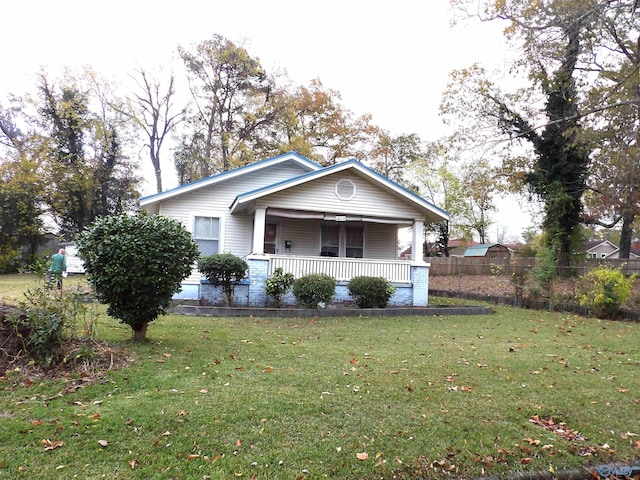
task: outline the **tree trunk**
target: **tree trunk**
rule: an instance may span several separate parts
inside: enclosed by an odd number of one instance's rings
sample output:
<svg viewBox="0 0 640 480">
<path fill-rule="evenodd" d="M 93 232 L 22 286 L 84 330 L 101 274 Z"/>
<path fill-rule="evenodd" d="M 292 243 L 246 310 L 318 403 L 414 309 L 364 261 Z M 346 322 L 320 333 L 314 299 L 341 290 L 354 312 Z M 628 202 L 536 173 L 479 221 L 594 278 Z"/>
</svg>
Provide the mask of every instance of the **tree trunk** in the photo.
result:
<svg viewBox="0 0 640 480">
<path fill-rule="evenodd" d="M 629 259 L 630 255 L 630 251 L 633 233 L 632 225 L 635 218 L 635 215 L 632 213 L 628 213 L 622 216 L 622 221 L 623 221 L 620 234 L 619 251 L 619 258 Z"/>
<path fill-rule="evenodd" d="M 148 324 L 148 322 L 143 322 L 143 323 L 132 326 L 133 332 L 133 340 L 136 341 L 146 341 L 146 335 Z"/>
</svg>

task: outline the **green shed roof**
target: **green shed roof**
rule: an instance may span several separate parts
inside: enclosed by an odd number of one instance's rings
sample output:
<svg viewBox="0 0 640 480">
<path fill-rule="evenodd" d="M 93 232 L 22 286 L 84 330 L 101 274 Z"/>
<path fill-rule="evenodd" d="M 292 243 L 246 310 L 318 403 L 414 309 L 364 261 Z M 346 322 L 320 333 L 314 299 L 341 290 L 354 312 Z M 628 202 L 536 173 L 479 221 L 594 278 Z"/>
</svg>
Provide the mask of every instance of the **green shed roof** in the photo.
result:
<svg viewBox="0 0 640 480">
<path fill-rule="evenodd" d="M 502 247 L 502 244 L 480 244 L 472 246 L 467 247 L 464 254 L 465 257 L 485 257 L 489 249 L 493 247 L 498 246 Z"/>
</svg>

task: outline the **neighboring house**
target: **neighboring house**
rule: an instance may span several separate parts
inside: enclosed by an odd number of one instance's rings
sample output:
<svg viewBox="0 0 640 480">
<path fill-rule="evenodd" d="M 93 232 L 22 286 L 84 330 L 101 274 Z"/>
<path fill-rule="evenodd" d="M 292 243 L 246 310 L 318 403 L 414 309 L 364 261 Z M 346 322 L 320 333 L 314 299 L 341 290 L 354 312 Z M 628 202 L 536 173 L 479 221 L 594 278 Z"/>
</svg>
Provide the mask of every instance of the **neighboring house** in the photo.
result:
<svg viewBox="0 0 640 480">
<path fill-rule="evenodd" d="M 312 273 L 327 273 L 340 282 L 334 301 L 349 301 L 345 285 L 354 276 L 382 276 L 400 287 L 389 304 L 422 306 L 428 303 L 428 268 L 421 256 L 413 254 L 410 260 L 400 260 L 397 251 L 399 228 L 412 226 L 412 244 L 421 244 L 425 224 L 447 220 L 448 214 L 427 201 L 355 160 L 323 167 L 295 153 L 291 152 L 140 199 L 143 210 L 177 219 L 191 232 L 203 255 L 226 252 L 245 258 L 249 266 L 248 280 L 236 290 L 236 305 L 263 306 L 267 304 L 263 281 L 279 266 L 298 277 Z M 195 268 L 192 275 L 183 281 L 183 290 L 176 298 L 193 298 L 214 301 L 215 295 Z"/>
<path fill-rule="evenodd" d="M 472 240 L 462 239 L 453 239 L 448 241 L 449 256 L 463 256 L 467 246 L 476 245 L 478 244 Z M 445 256 L 444 250 L 442 248 L 438 243 L 433 243 L 426 241 L 423 245 L 423 250 L 425 257 L 440 257 Z M 400 258 L 411 258 L 412 248 L 410 245 L 400 253 Z"/>
<path fill-rule="evenodd" d="M 467 247 L 464 253 L 464 257 L 482 257 L 492 259 L 511 259 L 511 251 L 505 246 L 501 244 L 479 244 Z"/>
<path fill-rule="evenodd" d="M 602 259 L 619 259 L 619 248 L 611 242 L 607 240 L 596 240 L 587 242 L 585 246 L 585 253 L 587 258 Z M 630 258 L 638 258 L 640 254 L 636 249 L 632 248 L 630 252 Z"/>
</svg>

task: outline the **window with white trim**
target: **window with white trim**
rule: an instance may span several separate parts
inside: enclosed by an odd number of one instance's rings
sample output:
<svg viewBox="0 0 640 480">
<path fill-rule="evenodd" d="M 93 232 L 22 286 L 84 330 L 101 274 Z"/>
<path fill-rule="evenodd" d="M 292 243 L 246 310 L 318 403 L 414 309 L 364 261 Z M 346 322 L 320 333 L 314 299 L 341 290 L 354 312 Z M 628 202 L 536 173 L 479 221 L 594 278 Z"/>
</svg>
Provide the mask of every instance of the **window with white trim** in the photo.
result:
<svg viewBox="0 0 640 480">
<path fill-rule="evenodd" d="M 220 220 L 218 217 L 194 216 L 193 234 L 192 235 L 200 250 L 202 257 L 219 253 Z"/>
<path fill-rule="evenodd" d="M 359 258 L 364 258 L 364 227 L 357 226 L 337 225 L 321 225 L 321 256 Z"/>
</svg>

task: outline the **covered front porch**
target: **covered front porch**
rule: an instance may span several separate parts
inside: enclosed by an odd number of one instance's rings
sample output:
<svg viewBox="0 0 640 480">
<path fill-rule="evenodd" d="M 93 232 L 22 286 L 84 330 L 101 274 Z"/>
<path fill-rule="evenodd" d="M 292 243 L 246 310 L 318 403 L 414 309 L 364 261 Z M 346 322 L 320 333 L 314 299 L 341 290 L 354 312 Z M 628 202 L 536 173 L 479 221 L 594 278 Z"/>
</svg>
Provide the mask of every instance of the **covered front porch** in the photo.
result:
<svg viewBox="0 0 640 480">
<path fill-rule="evenodd" d="M 271 299 L 267 297 L 265 290 L 265 281 L 279 266 L 285 272 L 291 273 L 297 278 L 314 273 L 323 273 L 337 279 L 337 287 L 330 305 L 343 305 L 352 303 L 347 287 L 349 280 L 357 276 L 372 276 L 385 278 L 396 287 L 396 292 L 389 302 L 389 306 L 407 306 L 422 307 L 428 305 L 428 290 L 429 264 L 404 260 L 397 261 L 368 259 L 293 256 L 261 254 L 244 257 L 249 267 L 247 279 L 236 287 L 233 306 L 267 307 L 271 305 Z M 198 297 L 207 303 L 214 305 L 221 304 L 223 299 L 220 289 L 202 281 Z M 284 299 L 284 305 L 288 306 L 297 304 L 293 295 L 290 291 Z"/>
</svg>

